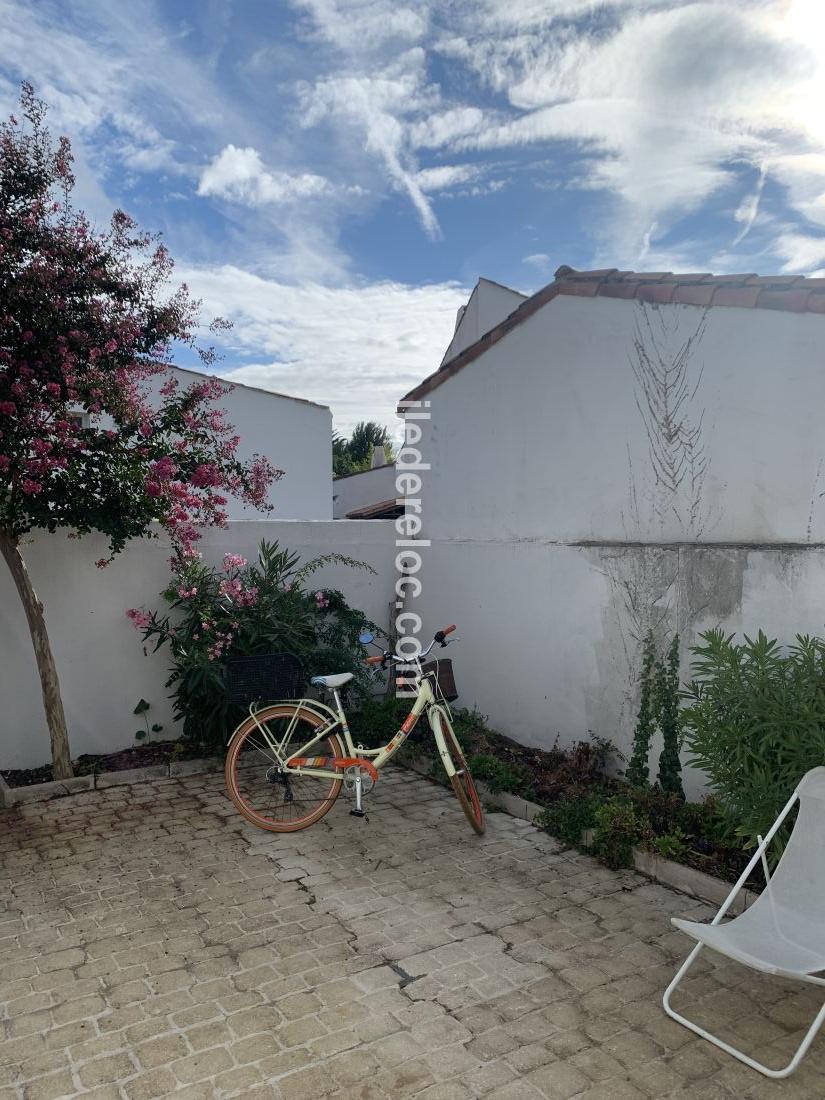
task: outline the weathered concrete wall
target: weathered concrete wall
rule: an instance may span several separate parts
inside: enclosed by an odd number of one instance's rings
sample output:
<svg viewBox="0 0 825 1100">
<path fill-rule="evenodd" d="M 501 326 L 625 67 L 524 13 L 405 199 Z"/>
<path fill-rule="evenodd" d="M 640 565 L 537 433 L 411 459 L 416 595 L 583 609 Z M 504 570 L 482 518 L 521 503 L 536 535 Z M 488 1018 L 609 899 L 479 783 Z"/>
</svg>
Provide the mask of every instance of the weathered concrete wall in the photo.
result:
<svg viewBox="0 0 825 1100">
<path fill-rule="evenodd" d="M 114 751 L 134 743 L 135 718 L 132 711 L 141 696 L 151 703 L 151 720 L 164 724 L 164 737 L 177 736 L 164 683 L 169 663 L 167 651 L 143 655 L 140 636 L 124 615 L 127 607 L 162 607 L 158 594 L 168 582 L 170 547 L 164 540 L 134 542 L 103 571 L 95 569 L 94 561 L 104 555 L 105 541 L 95 537 L 71 542 L 60 535 L 40 535 L 24 546 L 25 556 L 45 611 L 61 684 L 73 754 Z M 253 561 L 260 539 L 274 540 L 307 559 L 335 551 L 372 565 L 377 574 L 332 565 L 314 575 L 318 587 L 335 587 L 374 621 L 386 626 L 393 585 L 394 530 L 388 521 L 232 523 L 227 530 L 210 530 L 199 545 L 206 560 L 219 563 L 226 552 L 239 553 Z M 39 766 L 49 760 L 49 742 L 31 644 L 20 603 L 6 569 L 0 572 L 0 768 Z M 338 671 L 319 668 L 319 674 Z"/>
<path fill-rule="evenodd" d="M 769 549 L 680 546 L 668 547 L 564 546 L 538 541 L 438 541 L 423 552 L 422 597 L 408 604 L 422 615 L 426 631 L 455 620 L 457 643 L 451 649 L 462 706 L 476 706 L 499 729 L 528 744 L 549 748 L 557 738 L 562 745 L 586 737 L 589 732 L 609 738 L 624 754 L 630 752 L 636 712 L 640 633 L 635 614 L 627 605 L 642 588 L 651 599 L 661 635 L 681 632 L 683 679 L 689 679 L 689 648 L 700 631 L 720 624 L 726 631 L 755 633 L 759 627 L 789 642 L 797 632 L 822 633 L 825 604 L 825 548 L 801 546 Z M 695 795 L 702 791 L 702 779 L 686 770 L 686 789 Z M 654 745 L 651 761 L 654 773 L 660 745 Z"/>
<path fill-rule="evenodd" d="M 432 405 L 420 447 L 432 469 L 424 474 L 423 511 L 422 595 L 410 603 L 426 623 L 455 619 L 461 643 L 453 651 L 462 704 L 478 706 L 495 725 L 534 745 L 570 742 L 592 731 L 628 750 L 636 710 L 640 639 L 651 626 L 664 638 L 679 630 L 684 656 L 700 630 L 719 625 L 728 631 L 765 632 L 790 642 L 797 632 L 825 630 L 825 421 L 825 317 L 729 308 L 655 307 L 624 301 L 560 296 L 427 396 Z M 687 781 L 694 794 L 702 784 L 695 775 Z"/>
</svg>

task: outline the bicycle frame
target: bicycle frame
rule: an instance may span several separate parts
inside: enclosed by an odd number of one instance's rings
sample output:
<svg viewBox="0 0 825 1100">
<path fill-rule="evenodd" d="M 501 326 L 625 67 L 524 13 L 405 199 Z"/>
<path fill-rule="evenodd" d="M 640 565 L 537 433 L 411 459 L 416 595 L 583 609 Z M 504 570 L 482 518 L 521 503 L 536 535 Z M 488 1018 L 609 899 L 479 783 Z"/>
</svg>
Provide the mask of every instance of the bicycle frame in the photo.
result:
<svg viewBox="0 0 825 1100">
<path fill-rule="evenodd" d="M 282 749 L 289 739 L 302 711 L 306 711 L 325 720 L 311 739 L 289 755 L 289 759 L 306 759 L 310 748 L 337 730 L 343 738 L 347 758 L 371 764 L 376 771 L 391 760 L 415 727 L 422 713 L 426 710 L 440 756 L 449 777 L 457 773 L 446 743 L 441 723 L 449 720 L 442 705 L 438 702 L 428 677 L 417 679 L 416 697 L 410 712 L 393 737 L 385 745 L 371 749 L 355 747 L 338 691 L 333 688 L 334 708 L 311 698 L 284 701 L 295 707 L 295 715 L 283 736 L 276 741 L 267 729 L 257 718 L 271 707 L 266 707 L 257 712 L 250 710 L 250 714 L 265 742 L 286 772 L 296 775 L 310 775 L 317 778 L 341 779 L 341 771 L 309 764 L 291 765 L 283 757 Z"/>
</svg>

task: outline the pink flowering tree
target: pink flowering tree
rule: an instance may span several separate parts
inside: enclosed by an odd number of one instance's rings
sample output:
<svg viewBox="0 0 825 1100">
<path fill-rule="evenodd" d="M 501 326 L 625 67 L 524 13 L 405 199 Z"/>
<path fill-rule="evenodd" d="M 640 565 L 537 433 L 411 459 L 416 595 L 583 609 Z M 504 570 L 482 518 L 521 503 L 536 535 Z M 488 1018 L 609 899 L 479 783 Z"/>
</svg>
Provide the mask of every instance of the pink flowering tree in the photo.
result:
<svg viewBox="0 0 825 1100">
<path fill-rule="evenodd" d="M 108 556 L 96 563 L 102 567 L 132 539 L 167 532 L 180 555 L 191 554 L 202 526 L 226 523 L 226 505 L 230 495 L 266 509 L 270 484 L 280 475 L 263 457 L 244 464 L 237 458 L 238 438 L 215 403 L 229 388 L 213 378 L 182 387 L 168 369 L 172 346 L 179 343 L 197 351 L 198 306 L 185 287 L 169 288 L 173 262 L 157 238 L 139 231 L 129 216 L 118 210 L 102 232 L 71 206 L 72 154 L 66 137 L 55 144 L 44 124 L 45 107 L 28 84 L 23 84 L 20 116 L 0 125 L 0 537 L 0 547 L 22 601 L 33 642 L 50 736 L 55 778 L 72 775 L 69 741 L 57 674 L 41 603 L 34 590 L 20 549 L 25 536 L 35 530 L 64 528 L 76 536 L 98 531 L 108 537 Z M 215 358 L 212 349 L 199 352 L 207 364 Z"/>
</svg>

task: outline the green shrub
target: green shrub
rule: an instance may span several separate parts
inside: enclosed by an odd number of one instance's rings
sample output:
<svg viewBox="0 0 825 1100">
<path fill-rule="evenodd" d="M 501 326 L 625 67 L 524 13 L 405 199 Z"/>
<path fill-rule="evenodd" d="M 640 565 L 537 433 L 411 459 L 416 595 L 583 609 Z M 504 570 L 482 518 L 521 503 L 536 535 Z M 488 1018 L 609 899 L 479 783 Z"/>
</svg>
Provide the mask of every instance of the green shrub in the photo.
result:
<svg viewBox="0 0 825 1100">
<path fill-rule="evenodd" d="M 257 563 L 248 563 L 239 555 L 225 554 L 221 570 L 192 557 L 173 558 L 173 580 L 163 594 L 171 612 L 132 615 L 147 640 L 155 640 L 155 650 L 168 644 L 173 664 L 167 685 L 172 688 L 175 718 L 182 721 L 183 735 L 206 748 L 219 749 L 245 712 L 227 701 L 225 661 L 231 657 L 288 651 L 300 659 L 308 677 L 313 673 L 352 672 L 355 678 L 350 687 L 355 696 L 367 696 L 373 677 L 362 661 L 364 651 L 357 638 L 364 629 L 379 632 L 361 613 L 349 607 L 339 591 L 328 589 L 311 591 L 306 583 L 314 571 L 332 562 L 372 571 L 370 566 L 333 553 L 301 564 L 298 556 L 278 546 L 278 542 L 261 541 Z"/>
<path fill-rule="evenodd" d="M 648 632 L 643 641 L 640 681 L 640 700 L 636 726 L 634 730 L 631 760 L 626 773 L 627 782 L 634 788 L 643 789 L 649 785 L 649 754 L 652 737 L 657 728 L 662 731 L 663 747 L 659 758 L 658 783 L 662 790 L 684 799 L 681 777 L 680 753 L 682 738 L 680 704 L 679 655 L 679 635 L 673 636 L 665 659 L 657 658 L 653 632 Z"/>
<path fill-rule="evenodd" d="M 676 795 L 683 801 L 685 797 L 682 782 L 680 753 L 682 738 L 682 721 L 680 709 L 679 650 L 679 635 L 675 634 L 671 642 L 666 659 L 658 662 L 655 681 L 655 693 L 659 725 L 662 733 L 663 745 L 659 760 L 658 783 L 664 792 Z"/>
<path fill-rule="evenodd" d="M 484 782 L 492 793 L 523 793 L 529 786 L 529 774 L 525 768 L 504 762 L 489 754 L 478 754 L 471 757 L 469 764 L 470 770 L 475 779 Z"/>
<path fill-rule="evenodd" d="M 691 763 L 703 770 L 738 835 L 751 845 L 768 830 L 806 770 L 825 763 L 825 640 L 801 635 L 784 652 L 775 640 L 769 640 L 762 631 L 740 644 L 716 629 L 701 635 L 704 644 L 693 647 L 692 683 L 684 695 L 689 704 L 682 712 L 686 744 L 691 754 Z"/>
<path fill-rule="evenodd" d="M 636 726 L 633 737 L 633 749 L 630 763 L 626 773 L 626 779 L 634 787 L 645 787 L 649 782 L 649 765 L 648 760 L 651 740 L 657 724 L 655 700 L 653 688 L 656 659 L 655 645 L 652 631 L 649 631 L 643 640 L 642 655 L 642 668 L 640 676 L 640 700 Z"/>
<path fill-rule="evenodd" d="M 638 816 L 632 802 L 620 796 L 615 796 L 596 809 L 594 816 L 594 828 L 593 851 L 603 863 L 614 869 L 631 866 L 633 862 L 633 847 L 645 838 L 647 828 L 645 820 Z"/>
<path fill-rule="evenodd" d="M 594 828 L 598 808 L 604 804 L 604 794 L 599 791 L 589 794 L 582 793 L 579 797 L 562 799 L 548 806 L 535 820 L 535 824 L 544 829 L 550 834 L 572 847 L 581 847 L 583 831 Z"/>
<path fill-rule="evenodd" d="M 679 862 L 684 861 L 690 849 L 689 837 L 677 826 L 672 832 L 663 835 L 650 838 L 648 842 L 649 848 L 661 857 Z"/>
</svg>

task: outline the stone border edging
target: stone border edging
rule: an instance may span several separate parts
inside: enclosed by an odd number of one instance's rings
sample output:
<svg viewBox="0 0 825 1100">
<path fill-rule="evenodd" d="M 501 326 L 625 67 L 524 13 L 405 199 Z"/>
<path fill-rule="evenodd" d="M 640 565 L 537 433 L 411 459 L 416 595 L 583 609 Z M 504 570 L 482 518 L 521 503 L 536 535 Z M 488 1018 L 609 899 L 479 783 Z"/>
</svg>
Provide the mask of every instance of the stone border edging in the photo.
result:
<svg viewBox="0 0 825 1100">
<path fill-rule="evenodd" d="M 633 848 L 634 869 L 651 880 L 702 901 L 719 907 L 727 898 L 733 885 L 699 870 L 667 859 L 645 850 Z M 483 800 L 514 817 L 525 820 L 532 824 L 544 810 L 543 806 L 505 792 L 492 793 L 481 780 L 475 782 Z M 739 892 L 728 910 L 732 915 L 738 915 L 751 905 L 759 896 L 752 891 L 744 889 Z M 410 769 L 431 779 L 433 758 L 422 756 L 404 764 Z"/>
<path fill-rule="evenodd" d="M 0 774 L 0 807 L 9 808 L 14 805 L 43 801 L 68 796 L 85 791 L 135 783 L 155 779 L 178 778 L 196 774 L 217 772 L 223 768 L 222 758 L 211 757 L 185 760 L 170 760 L 167 764 L 155 765 L 117 771 L 93 773 L 60 781 L 54 781 L 18 787 L 10 787 Z"/>
</svg>

